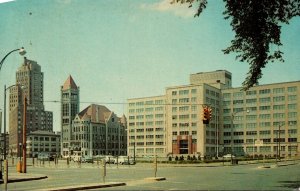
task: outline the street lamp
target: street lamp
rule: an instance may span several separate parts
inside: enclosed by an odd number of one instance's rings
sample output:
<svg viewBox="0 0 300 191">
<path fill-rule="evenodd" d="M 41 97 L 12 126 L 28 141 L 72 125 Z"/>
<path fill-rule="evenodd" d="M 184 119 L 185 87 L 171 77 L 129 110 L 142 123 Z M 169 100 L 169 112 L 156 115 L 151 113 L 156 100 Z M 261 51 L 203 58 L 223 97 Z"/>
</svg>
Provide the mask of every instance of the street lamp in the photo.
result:
<svg viewBox="0 0 300 191">
<path fill-rule="evenodd" d="M 7 89 L 5 85 L 4 87 L 4 91 L 5 89 L 4 94 L 4 161 L 6 158 L 6 90 L 10 88 L 9 86 Z M 26 52 L 24 48 L 25 47 L 20 47 L 22 48 L 15 49 L 6 54 L 2 60 L 0 62 L 0 72 L 2 67 L 2 66 L 5 60 L 10 54 L 14 52 L 19 51 L 19 54 L 22 56 L 26 54 Z"/>
<path fill-rule="evenodd" d="M 281 156 L 280 158 L 281 152 L 280 154 L 281 148 L 280 149 L 281 145 L 281 140 L 280 136 L 281 132 L 281 128 L 284 124 L 285 123 L 280 123 L 282 124 L 279 124 L 278 128 L 279 130 L 277 134 L 278 139 L 277 142 L 277 146 L 278 144 L 277 149 L 276 161 L 277 163 L 278 156 L 279 154 L 279 162 L 281 160 Z"/>
<path fill-rule="evenodd" d="M 26 54 L 26 52 L 24 48 L 25 47 L 20 47 L 22 48 L 15 49 L 6 54 L 2 60 L 1 59 L 0 66 L 0 72 L 2 67 L 2 66 L 5 60 L 10 54 L 14 52 L 19 51 L 19 54 L 22 56 Z"/>
<path fill-rule="evenodd" d="M 244 109 L 239 111 L 233 112 L 231 114 L 231 143 L 230 141 L 231 145 L 231 162 L 233 165 L 233 121 L 236 114 L 242 112 L 246 111 L 247 113 L 251 112 L 248 110 L 244 110 Z"/>
</svg>

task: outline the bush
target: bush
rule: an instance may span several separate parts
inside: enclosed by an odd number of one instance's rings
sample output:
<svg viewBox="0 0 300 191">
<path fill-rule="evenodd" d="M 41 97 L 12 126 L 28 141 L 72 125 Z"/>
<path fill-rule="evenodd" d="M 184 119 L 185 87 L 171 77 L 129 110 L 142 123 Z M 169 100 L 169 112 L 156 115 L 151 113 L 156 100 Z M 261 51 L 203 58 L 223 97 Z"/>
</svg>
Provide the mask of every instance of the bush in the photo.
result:
<svg viewBox="0 0 300 191">
<path fill-rule="evenodd" d="M 184 160 L 184 156 L 182 155 L 180 158 L 181 162 L 182 161 Z"/>
<path fill-rule="evenodd" d="M 168 159 L 170 161 L 172 161 L 172 157 L 170 155 Z"/>
<path fill-rule="evenodd" d="M 177 155 L 175 158 L 175 161 L 178 161 L 179 159 Z"/>
<path fill-rule="evenodd" d="M 191 158 L 188 154 L 187 159 L 187 160 L 191 160 Z"/>
</svg>

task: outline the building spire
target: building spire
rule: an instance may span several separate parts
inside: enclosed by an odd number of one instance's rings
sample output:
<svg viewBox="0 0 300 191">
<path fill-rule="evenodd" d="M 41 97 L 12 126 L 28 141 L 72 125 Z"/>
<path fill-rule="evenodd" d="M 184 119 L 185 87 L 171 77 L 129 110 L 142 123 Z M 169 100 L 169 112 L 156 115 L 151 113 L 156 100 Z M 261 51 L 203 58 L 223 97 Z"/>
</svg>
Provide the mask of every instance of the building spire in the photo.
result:
<svg viewBox="0 0 300 191">
<path fill-rule="evenodd" d="M 71 89 L 78 89 L 78 88 L 71 75 L 70 74 L 67 80 L 66 80 L 64 84 L 62 89 L 64 90 Z"/>
</svg>

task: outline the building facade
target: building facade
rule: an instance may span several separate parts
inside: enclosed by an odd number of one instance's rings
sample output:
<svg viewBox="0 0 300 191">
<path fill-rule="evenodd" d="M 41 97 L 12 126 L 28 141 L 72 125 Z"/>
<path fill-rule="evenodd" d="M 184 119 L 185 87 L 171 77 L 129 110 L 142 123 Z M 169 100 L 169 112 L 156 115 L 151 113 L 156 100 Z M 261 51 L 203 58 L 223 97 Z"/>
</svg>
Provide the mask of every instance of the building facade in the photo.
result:
<svg viewBox="0 0 300 191">
<path fill-rule="evenodd" d="M 45 131 L 37 130 L 39 131 L 34 131 L 29 133 L 27 136 L 26 144 L 26 148 L 27 156 L 32 157 L 37 157 L 41 153 L 46 153 L 52 156 L 59 156 L 60 154 L 60 143 L 61 143 L 60 139 L 61 135 L 53 132 Z"/>
<path fill-rule="evenodd" d="M 71 75 L 70 75 L 65 82 L 63 86 L 61 86 L 61 142 L 62 140 L 61 149 L 61 154 L 63 158 L 69 157 L 70 144 L 71 136 L 71 132 L 72 122 L 75 118 L 75 117 L 79 112 L 79 99 L 80 101 L 79 92 L 79 88 L 74 81 Z"/>
<path fill-rule="evenodd" d="M 90 157 L 98 155 L 110 155 L 119 156 L 127 154 L 127 138 L 126 119 L 124 115 L 121 119 L 114 113 L 104 106 L 92 104 L 77 114 L 73 122 L 72 127 L 70 130 L 70 149 L 69 153 L 71 157 L 75 153 L 80 156 L 88 156 Z"/>
<path fill-rule="evenodd" d="M 18 69 L 16 73 L 16 85 L 9 88 L 9 133 L 9 150 L 12 155 L 16 155 L 20 152 L 19 148 L 19 144 L 22 143 L 23 121 L 24 111 L 26 114 L 27 128 L 26 132 L 28 133 L 39 130 L 52 131 L 53 129 L 53 112 L 45 111 L 43 103 L 43 74 L 41 71 L 41 67 L 35 61 L 29 60 L 25 57 L 24 62 Z M 25 97 L 27 107 L 26 112 L 24 109 Z"/>
<path fill-rule="evenodd" d="M 300 111 L 299 101 L 300 82 L 290 82 L 256 86 L 247 91 L 242 91 L 241 88 L 232 88 L 231 73 L 224 70 L 217 70 L 219 71 L 191 74 L 190 77 L 190 84 L 181 86 L 167 87 L 164 96 L 128 99 L 128 154 L 139 156 L 156 155 L 160 156 L 179 155 L 220 156 L 232 152 L 236 155 L 260 155 L 273 156 L 277 155 L 286 156 L 290 155 L 294 156 L 299 154 L 299 148 L 298 143 L 300 134 L 298 129 L 300 117 L 299 113 Z M 159 136 L 164 137 L 160 152 L 147 152 L 158 146 L 155 141 L 148 140 L 155 133 L 157 119 L 155 117 L 149 122 L 149 116 L 156 116 L 155 109 L 151 109 L 148 103 L 153 103 L 157 97 L 160 99 L 160 105 L 155 105 L 152 107 L 161 107 L 162 124 L 164 129 Z M 209 106 L 212 110 L 212 116 L 209 124 L 203 124 L 203 106 Z"/>
<path fill-rule="evenodd" d="M 128 156 L 150 156 L 155 154 L 160 155 L 164 155 L 167 151 L 166 117 L 166 101 L 165 96 L 157 96 L 155 97 L 149 97 L 136 99 L 132 99 L 128 100 L 129 107 L 128 114 L 129 118 L 128 121 Z"/>
<path fill-rule="evenodd" d="M 262 85 L 253 87 L 247 91 L 241 91 L 240 88 L 235 88 L 222 90 L 223 104 L 222 112 L 223 114 L 222 122 L 223 126 L 222 131 L 222 135 L 225 152 L 229 152 L 231 149 L 231 143 L 233 140 L 233 150 L 237 155 L 241 154 L 256 155 L 264 155 L 269 156 L 280 155 L 281 157 L 294 156 L 299 153 L 299 148 L 298 144 L 300 136 L 299 127 L 300 113 L 300 108 L 299 104 L 300 98 L 300 81 L 295 82 L 277 83 L 274 84 Z"/>
</svg>

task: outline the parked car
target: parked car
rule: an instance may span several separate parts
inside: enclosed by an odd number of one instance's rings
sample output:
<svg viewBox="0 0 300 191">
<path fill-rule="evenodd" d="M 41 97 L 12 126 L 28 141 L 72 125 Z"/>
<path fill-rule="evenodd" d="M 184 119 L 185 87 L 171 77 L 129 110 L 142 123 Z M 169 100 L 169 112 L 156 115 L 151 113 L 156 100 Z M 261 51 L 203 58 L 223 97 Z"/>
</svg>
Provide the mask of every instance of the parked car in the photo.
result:
<svg viewBox="0 0 300 191">
<path fill-rule="evenodd" d="M 88 156 L 84 156 L 83 158 L 82 156 L 81 162 L 84 163 L 93 163 L 93 158 Z"/>
<path fill-rule="evenodd" d="M 116 158 L 111 155 L 107 155 L 107 157 L 106 155 L 104 159 L 106 163 L 114 164 L 116 160 Z"/>
<path fill-rule="evenodd" d="M 49 161 L 54 160 L 54 156 L 52 155 L 49 154 L 51 153 L 42 152 L 38 154 L 38 158 L 36 159 L 41 160 L 51 160 Z"/>
<path fill-rule="evenodd" d="M 134 162 L 133 158 L 126 156 L 119 156 L 118 159 L 115 159 L 115 164 L 118 164 L 116 163 L 124 165 L 126 164 L 127 165 L 132 165 L 136 163 Z"/>
<path fill-rule="evenodd" d="M 227 154 L 223 156 L 224 159 L 235 158 L 235 156 L 233 154 L 231 158 L 231 154 Z"/>
</svg>

